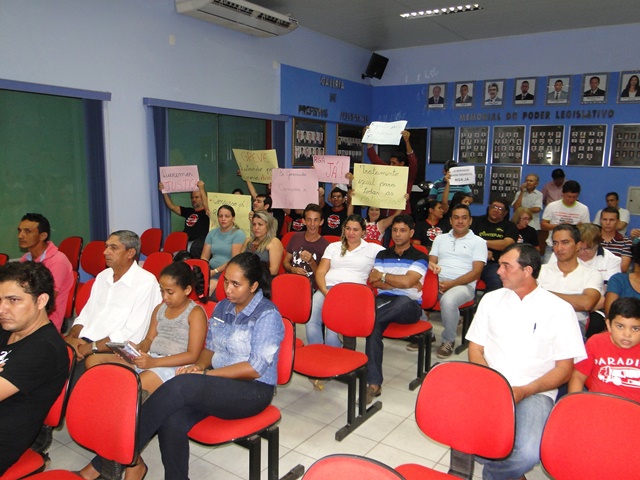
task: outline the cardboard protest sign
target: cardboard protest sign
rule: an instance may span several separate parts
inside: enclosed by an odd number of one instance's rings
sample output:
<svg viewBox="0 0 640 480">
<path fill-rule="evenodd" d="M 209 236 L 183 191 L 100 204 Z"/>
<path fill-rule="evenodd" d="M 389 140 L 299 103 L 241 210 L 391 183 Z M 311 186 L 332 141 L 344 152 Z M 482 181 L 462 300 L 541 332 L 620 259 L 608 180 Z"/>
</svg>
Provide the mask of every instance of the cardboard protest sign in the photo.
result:
<svg viewBox="0 0 640 480">
<path fill-rule="evenodd" d="M 401 132 L 406 128 L 407 121 L 398 121 L 394 122 L 372 122 L 362 138 L 362 143 L 382 145 L 398 145 L 402 137 Z"/>
<path fill-rule="evenodd" d="M 385 166 L 365 164 L 356 164 L 354 167 L 354 178 L 352 184 L 353 188 L 352 197 L 352 204 L 373 207 L 404 210 L 406 203 L 405 197 L 408 179 L 408 167 L 400 166 Z"/>
<path fill-rule="evenodd" d="M 313 169 L 274 169 L 272 172 L 272 182 L 271 195 L 274 208 L 297 209 L 303 209 L 310 203 L 318 203 L 318 173 Z"/>
<path fill-rule="evenodd" d="M 231 206 L 235 212 L 235 224 L 248 235 L 250 234 L 249 212 L 252 210 L 252 198 L 248 195 L 225 194 L 216 192 L 207 192 L 208 205 L 210 212 L 210 230 L 218 227 L 217 216 L 217 212 L 220 206 L 225 205 Z"/>
<path fill-rule="evenodd" d="M 320 182 L 335 183 L 344 183 L 347 181 L 345 175 L 349 172 L 350 162 L 350 157 L 346 156 L 318 155 L 314 155 L 313 158 L 314 167 L 318 174 L 318 179 Z"/>
<path fill-rule="evenodd" d="M 233 149 L 233 153 L 241 173 L 242 179 L 246 181 L 250 181 L 255 183 L 268 184 L 271 180 L 271 170 L 278 167 L 276 152 L 275 150 L 251 150 Z"/>
<path fill-rule="evenodd" d="M 198 187 L 197 184 L 199 180 L 198 167 L 195 165 L 190 165 L 186 166 L 181 166 L 159 167 L 159 171 L 160 181 L 163 185 L 162 193 L 187 192 L 198 191 Z"/>
<path fill-rule="evenodd" d="M 450 185 L 473 185 L 476 183 L 475 176 L 475 170 L 474 166 L 464 166 L 460 167 L 453 167 L 449 169 L 450 175 Z"/>
</svg>

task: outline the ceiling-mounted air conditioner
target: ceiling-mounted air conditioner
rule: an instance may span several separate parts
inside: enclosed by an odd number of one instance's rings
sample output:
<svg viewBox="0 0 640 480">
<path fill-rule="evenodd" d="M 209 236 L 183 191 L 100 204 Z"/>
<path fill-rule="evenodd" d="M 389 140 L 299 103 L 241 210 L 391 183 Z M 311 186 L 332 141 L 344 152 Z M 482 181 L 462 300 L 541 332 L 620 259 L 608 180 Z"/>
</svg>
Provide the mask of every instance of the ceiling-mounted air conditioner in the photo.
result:
<svg viewBox="0 0 640 480">
<path fill-rule="evenodd" d="M 290 32 L 297 28 L 298 22 L 294 19 L 243 0 L 175 0 L 177 12 L 252 35 L 262 37 L 280 36 Z"/>
</svg>

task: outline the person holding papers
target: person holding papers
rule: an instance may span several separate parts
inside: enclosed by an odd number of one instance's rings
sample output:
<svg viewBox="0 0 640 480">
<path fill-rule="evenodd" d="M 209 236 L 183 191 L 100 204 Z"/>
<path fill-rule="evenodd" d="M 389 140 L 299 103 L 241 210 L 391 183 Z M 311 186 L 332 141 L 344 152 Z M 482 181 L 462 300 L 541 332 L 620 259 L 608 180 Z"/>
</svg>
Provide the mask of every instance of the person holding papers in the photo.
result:
<svg viewBox="0 0 640 480">
<path fill-rule="evenodd" d="M 450 185 L 451 174 L 450 169 L 457 166 L 456 162 L 452 160 L 448 160 L 443 166 L 443 177 L 434 182 L 433 186 L 430 190 L 428 198 L 431 200 L 435 200 L 442 202 L 444 197 L 446 196 L 445 201 L 443 203 L 443 209 L 446 205 L 445 214 L 448 210 L 448 206 L 454 195 L 459 192 L 471 195 L 471 188 L 467 185 Z"/>
<path fill-rule="evenodd" d="M 404 129 L 401 133 L 406 147 L 406 154 L 400 151 L 393 153 L 389 161 L 389 165 L 394 166 L 408 166 L 409 169 L 406 193 L 410 195 L 414 180 L 417 174 L 417 158 L 410 143 L 410 132 Z M 373 146 L 369 143 L 367 153 L 369 159 L 372 164 L 383 165 L 388 165 L 378 155 Z M 407 199 L 405 210 L 401 213 L 411 214 L 411 208 L 409 200 Z"/>
</svg>

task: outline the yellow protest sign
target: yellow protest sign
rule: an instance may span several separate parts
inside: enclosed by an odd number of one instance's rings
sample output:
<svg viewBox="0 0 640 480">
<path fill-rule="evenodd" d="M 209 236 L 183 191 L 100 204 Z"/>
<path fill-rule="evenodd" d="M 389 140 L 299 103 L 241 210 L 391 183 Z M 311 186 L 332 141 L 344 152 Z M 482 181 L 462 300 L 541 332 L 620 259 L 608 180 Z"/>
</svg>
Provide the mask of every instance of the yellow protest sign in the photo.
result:
<svg viewBox="0 0 640 480">
<path fill-rule="evenodd" d="M 223 205 L 229 205 L 235 210 L 235 224 L 248 235 L 250 234 L 249 212 L 252 210 L 252 198 L 248 195 L 225 194 L 216 192 L 207 192 L 208 204 L 210 215 L 210 230 L 218 227 L 217 216 L 218 208 Z"/>
<path fill-rule="evenodd" d="M 278 167 L 277 155 L 275 150 L 251 150 L 233 149 L 233 153 L 241 173 L 242 180 L 258 183 L 267 184 L 271 182 L 271 170 Z"/>
<path fill-rule="evenodd" d="M 354 173 L 352 199 L 353 205 L 369 206 L 381 208 L 396 209 L 404 210 L 406 202 L 404 196 L 406 192 L 408 178 L 408 167 L 394 166 L 385 166 L 355 163 L 354 168 Z"/>
</svg>

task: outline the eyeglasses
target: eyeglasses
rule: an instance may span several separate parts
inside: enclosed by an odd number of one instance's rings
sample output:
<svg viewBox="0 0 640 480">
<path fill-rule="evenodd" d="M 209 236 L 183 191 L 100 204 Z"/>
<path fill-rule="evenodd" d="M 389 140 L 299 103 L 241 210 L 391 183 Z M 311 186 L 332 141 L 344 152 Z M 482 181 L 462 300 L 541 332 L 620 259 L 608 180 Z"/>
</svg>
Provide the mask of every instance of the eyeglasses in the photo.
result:
<svg viewBox="0 0 640 480">
<path fill-rule="evenodd" d="M 491 205 L 491 208 L 499 211 L 503 211 L 506 209 L 502 206 L 496 205 Z"/>
</svg>

